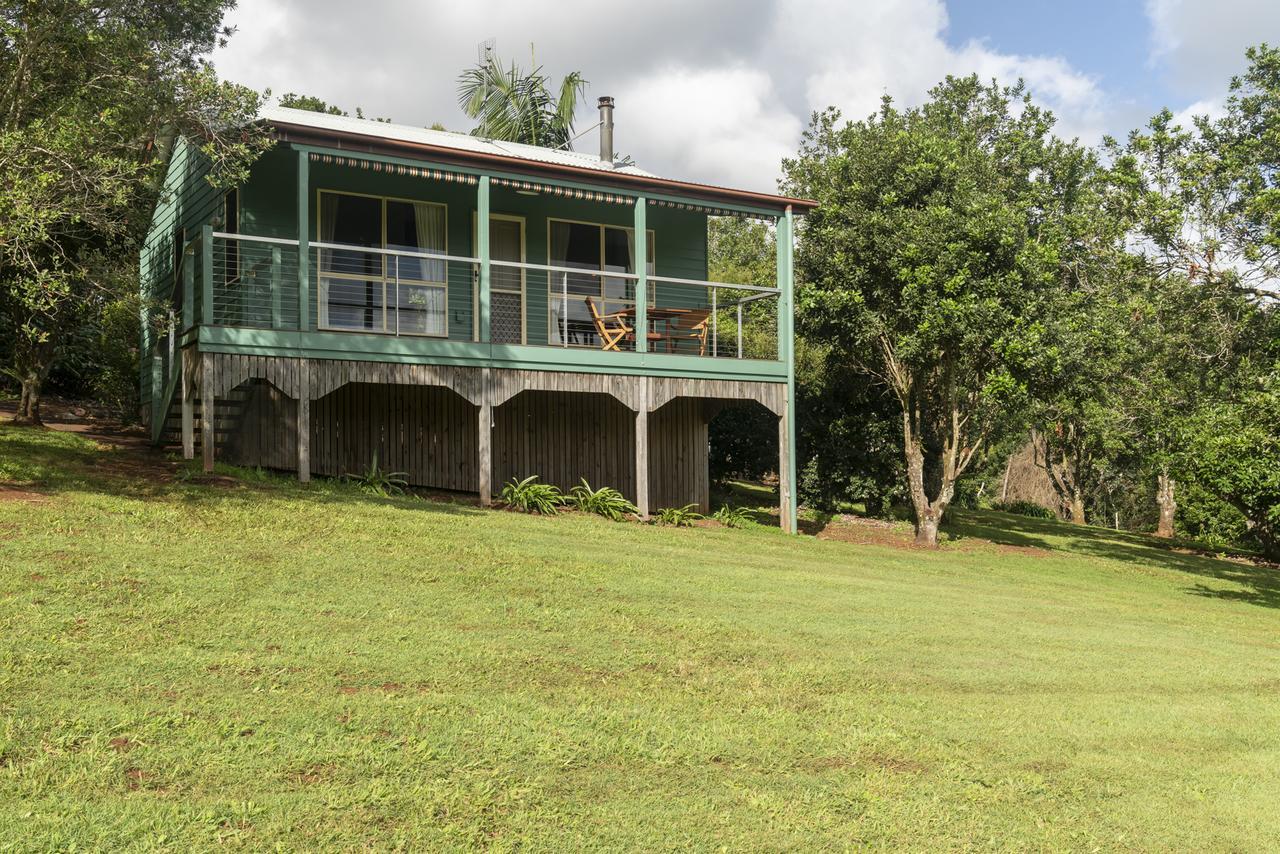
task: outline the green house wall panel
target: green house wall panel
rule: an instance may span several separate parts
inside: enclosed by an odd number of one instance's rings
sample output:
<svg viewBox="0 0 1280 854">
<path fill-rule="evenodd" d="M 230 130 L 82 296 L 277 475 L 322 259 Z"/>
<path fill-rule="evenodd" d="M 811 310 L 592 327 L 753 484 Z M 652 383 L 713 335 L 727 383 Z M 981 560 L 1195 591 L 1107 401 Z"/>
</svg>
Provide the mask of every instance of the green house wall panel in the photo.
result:
<svg viewBox="0 0 1280 854">
<path fill-rule="evenodd" d="M 546 348 L 549 322 L 547 272 L 526 270 L 524 319 L 528 347 L 507 347 L 472 343 L 476 279 L 471 264 L 449 263 L 449 340 L 315 331 L 303 333 L 223 327 L 203 327 L 197 334 L 201 347 L 215 351 L 397 361 L 419 361 L 596 372 L 645 373 L 708 378 L 725 377 L 774 381 L 786 375 L 785 363 L 753 360 L 705 359 L 687 355 L 606 353 L 580 348 Z M 474 256 L 477 186 L 309 160 L 304 229 L 310 240 L 319 240 L 317 198 L 322 190 L 441 203 L 447 206 L 447 253 L 467 257 Z M 196 149 L 180 141 L 170 164 L 165 195 L 157 209 L 142 261 L 144 291 L 151 293 L 171 285 L 174 224 L 184 224 L 189 238 L 221 210 L 222 196 L 203 180 L 208 168 Z M 308 156 L 308 150 L 282 144 L 261 156 L 238 191 L 240 231 L 244 234 L 291 239 L 298 237 L 299 158 Z M 548 222 L 555 218 L 631 228 L 636 214 L 632 205 L 520 193 L 496 184 L 491 187 L 491 212 L 524 219 L 526 262 L 548 263 Z M 657 276 L 700 280 L 707 279 L 707 214 L 697 211 L 649 204 L 646 209 L 647 228 L 654 234 Z M 707 307 L 706 289 L 650 280 L 651 304 L 673 307 Z M 149 395 L 150 366 L 144 363 L 142 373 L 144 398 Z M 309 329 L 315 330 L 317 315 L 313 281 Z"/>
</svg>

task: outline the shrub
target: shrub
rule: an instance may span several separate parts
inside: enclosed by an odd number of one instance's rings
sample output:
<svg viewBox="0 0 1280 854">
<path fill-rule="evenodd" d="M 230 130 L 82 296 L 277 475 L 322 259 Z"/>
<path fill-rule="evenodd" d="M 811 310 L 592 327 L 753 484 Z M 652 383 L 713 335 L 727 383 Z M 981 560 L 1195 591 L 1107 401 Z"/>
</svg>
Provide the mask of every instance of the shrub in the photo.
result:
<svg viewBox="0 0 1280 854">
<path fill-rule="evenodd" d="M 663 508 L 658 511 L 657 520 L 659 524 L 677 527 L 689 527 L 697 520 L 704 519 L 703 515 L 695 511 L 696 504 L 689 504 L 679 508 Z"/>
<path fill-rule="evenodd" d="M 379 467 L 377 450 L 375 451 L 370 467 L 363 473 L 344 476 L 344 480 L 358 485 L 361 490 L 371 495 L 386 497 L 397 495 L 403 495 L 408 485 L 406 472 L 388 472 Z"/>
<path fill-rule="evenodd" d="M 742 507 L 733 507 L 727 504 L 722 506 L 713 514 L 713 518 L 727 527 L 734 528 L 741 528 L 753 523 L 753 519 L 749 511 Z"/>
<path fill-rule="evenodd" d="M 103 307 L 98 335 L 96 360 L 97 370 L 92 382 L 94 395 L 112 414 L 126 424 L 137 422 L 140 408 L 138 382 L 139 361 L 138 343 L 140 336 L 140 306 L 136 296 L 112 301 Z"/>
<path fill-rule="evenodd" d="M 501 498 L 508 508 L 522 512 L 544 515 L 557 515 L 561 506 L 565 503 L 565 498 L 556 485 L 538 482 L 538 477 L 534 475 L 518 481 L 514 478 L 502 488 Z"/>
<path fill-rule="evenodd" d="M 1057 517 L 1051 510 L 1033 502 L 1022 500 L 1016 501 L 998 502 L 992 503 L 992 510 L 1035 518 L 1051 520 Z"/>
<path fill-rule="evenodd" d="M 573 487 L 566 499 L 566 503 L 570 504 L 580 511 L 597 514 L 614 521 L 620 521 L 628 514 L 638 514 L 637 508 L 615 489 L 608 487 L 593 489 L 586 480 L 582 479 L 580 485 Z"/>
</svg>

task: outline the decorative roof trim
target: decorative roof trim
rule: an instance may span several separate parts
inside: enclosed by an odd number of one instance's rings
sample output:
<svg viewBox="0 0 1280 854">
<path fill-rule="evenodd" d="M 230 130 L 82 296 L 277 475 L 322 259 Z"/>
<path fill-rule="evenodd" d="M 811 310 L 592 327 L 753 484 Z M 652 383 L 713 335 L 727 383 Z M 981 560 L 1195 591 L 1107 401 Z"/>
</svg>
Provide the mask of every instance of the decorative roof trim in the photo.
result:
<svg viewBox="0 0 1280 854">
<path fill-rule="evenodd" d="M 777 216 L 709 206 L 690 203 L 650 198 L 647 203 L 653 206 L 700 212 L 713 216 L 731 216 L 740 218 L 767 221 L 776 221 Z"/>
<path fill-rule="evenodd" d="M 478 179 L 475 175 L 429 167 L 415 167 L 398 164 L 386 163 L 380 160 L 372 160 L 354 157 L 348 157 L 311 152 L 310 160 L 321 164 L 356 167 L 381 173 L 472 185 L 477 185 Z"/>
<path fill-rule="evenodd" d="M 542 183 L 534 181 L 509 179 L 495 176 L 490 179 L 492 185 L 505 187 L 520 191 L 543 193 L 554 196 L 575 199 L 632 206 L 635 202 L 635 197 L 603 192 L 586 190 Z"/>
</svg>

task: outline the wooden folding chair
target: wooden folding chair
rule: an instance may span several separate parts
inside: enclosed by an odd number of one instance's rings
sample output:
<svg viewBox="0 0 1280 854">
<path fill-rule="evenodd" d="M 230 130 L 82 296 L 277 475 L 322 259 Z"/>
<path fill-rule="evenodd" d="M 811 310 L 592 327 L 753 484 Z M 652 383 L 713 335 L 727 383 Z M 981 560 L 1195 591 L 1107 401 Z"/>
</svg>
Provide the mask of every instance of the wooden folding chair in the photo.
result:
<svg viewBox="0 0 1280 854">
<path fill-rule="evenodd" d="M 585 301 L 588 307 L 597 334 L 601 340 L 601 350 L 621 351 L 617 344 L 633 334 L 633 329 L 626 323 L 622 314 L 601 315 L 592 297 L 586 297 Z"/>
<path fill-rule="evenodd" d="M 675 352 L 678 342 L 684 340 L 694 340 L 698 342 L 700 356 L 706 356 L 708 338 L 710 327 L 710 309 L 694 309 L 683 313 L 674 318 L 668 329 L 667 339 L 670 352 Z"/>
</svg>

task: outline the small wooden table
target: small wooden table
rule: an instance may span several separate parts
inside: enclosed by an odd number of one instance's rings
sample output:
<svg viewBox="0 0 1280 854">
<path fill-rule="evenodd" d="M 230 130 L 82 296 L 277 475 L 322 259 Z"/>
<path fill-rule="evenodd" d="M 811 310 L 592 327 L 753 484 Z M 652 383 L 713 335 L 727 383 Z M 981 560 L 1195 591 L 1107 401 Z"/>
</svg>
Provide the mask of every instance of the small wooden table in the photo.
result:
<svg viewBox="0 0 1280 854">
<path fill-rule="evenodd" d="M 664 324 L 664 333 L 656 332 L 650 332 L 647 337 L 651 341 L 666 341 L 668 352 L 674 352 L 678 337 L 671 334 L 671 326 L 676 322 L 697 310 L 684 308 L 660 308 L 650 306 L 646 313 L 649 322 L 659 322 Z M 614 313 L 617 316 L 630 320 L 634 329 L 637 309 L 633 306 Z"/>
</svg>

